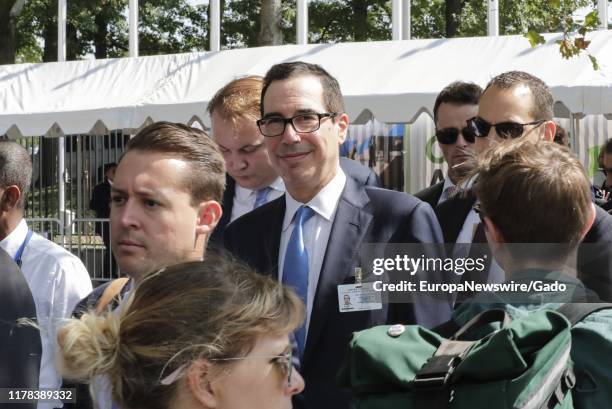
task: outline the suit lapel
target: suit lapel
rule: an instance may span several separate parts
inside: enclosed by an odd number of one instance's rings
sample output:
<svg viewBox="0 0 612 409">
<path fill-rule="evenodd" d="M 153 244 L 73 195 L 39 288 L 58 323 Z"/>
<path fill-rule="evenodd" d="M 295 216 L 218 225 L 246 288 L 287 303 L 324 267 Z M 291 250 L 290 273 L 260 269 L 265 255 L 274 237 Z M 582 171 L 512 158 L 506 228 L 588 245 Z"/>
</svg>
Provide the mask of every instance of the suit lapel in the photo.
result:
<svg viewBox="0 0 612 409">
<path fill-rule="evenodd" d="M 278 267 L 279 251 L 282 229 L 282 225 L 286 209 L 285 195 L 283 195 L 268 204 L 266 204 L 269 216 L 262 216 L 262 220 L 267 220 L 266 226 L 262 230 L 264 237 L 264 248 L 263 257 L 267 257 L 264 263 L 268 267 L 265 272 L 270 274 L 273 279 L 278 279 Z"/>
<path fill-rule="evenodd" d="M 437 216 L 444 235 L 444 239 L 446 243 L 455 243 L 467 216 L 476 200 L 475 196 L 470 193 L 468 195 L 447 200 L 435 208 L 435 212 Z"/>
<path fill-rule="evenodd" d="M 351 178 L 347 178 L 346 185 L 340 198 L 330 234 L 319 278 L 311 314 L 304 356 L 304 363 L 308 365 L 309 357 L 314 352 L 326 320 L 332 310 L 338 308 L 336 293 L 338 285 L 343 283 L 346 278 L 351 274 L 353 268 L 358 265 L 359 250 L 373 216 L 363 209 L 369 201 L 364 189 L 359 189 Z"/>
</svg>

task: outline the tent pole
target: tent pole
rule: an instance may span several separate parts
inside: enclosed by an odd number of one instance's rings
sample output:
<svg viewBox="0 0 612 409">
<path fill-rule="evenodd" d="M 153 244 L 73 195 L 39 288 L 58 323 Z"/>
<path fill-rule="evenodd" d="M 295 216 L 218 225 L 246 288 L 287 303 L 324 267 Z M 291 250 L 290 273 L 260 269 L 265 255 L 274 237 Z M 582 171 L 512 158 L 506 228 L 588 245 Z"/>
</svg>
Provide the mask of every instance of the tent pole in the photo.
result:
<svg viewBox="0 0 612 409">
<path fill-rule="evenodd" d="M 138 0 L 129 0 L 129 57 L 138 57 L 139 53 L 138 34 L 138 24 L 139 20 L 138 9 Z"/>
<path fill-rule="evenodd" d="M 409 40 L 411 37 L 411 0 L 403 0 L 402 9 L 402 40 Z"/>
<path fill-rule="evenodd" d="M 220 0 L 210 0 L 210 51 L 220 51 Z"/>
<path fill-rule="evenodd" d="M 498 0 L 488 0 L 488 4 L 487 35 L 490 36 L 499 36 L 499 5 Z"/>
<path fill-rule="evenodd" d="M 599 24 L 599 29 L 602 30 L 606 30 L 608 27 L 608 0 L 598 0 L 597 4 L 598 8 Z"/>
<path fill-rule="evenodd" d="M 60 237 L 62 245 L 64 244 L 65 214 L 65 174 L 65 140 L 63 135 L 58 138 L 58 191 L 59 195 L 58 202 L 58 207 L 60 224 L 59 229 Z M 58 28 L 57 53 L 58 61 L 62 62 L 66 61 L 66 23 L 67 9 L 66 0 L 58 0 Z"/>
<path fill-rule="evenodd" d="M 402 37 L 402 0 L 392 0 L 392 40 L 400 40 Z"/>
<path fill-rule="evenodd" d="M 296 26 L 297 28 L 296 39 L 297 37 L 297 44 L 308 44 L 308 0 L 297 0 L 297 14 L 296 18 L 297 22 Z"/>
</svg>

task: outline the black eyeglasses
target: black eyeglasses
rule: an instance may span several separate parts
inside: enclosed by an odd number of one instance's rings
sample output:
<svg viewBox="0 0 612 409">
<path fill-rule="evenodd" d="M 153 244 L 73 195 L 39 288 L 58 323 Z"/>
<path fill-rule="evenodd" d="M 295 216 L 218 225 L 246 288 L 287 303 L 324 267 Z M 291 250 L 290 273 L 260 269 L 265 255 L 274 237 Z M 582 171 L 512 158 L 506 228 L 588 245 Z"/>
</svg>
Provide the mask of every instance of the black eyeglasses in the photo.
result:
<svg viewBox="0 0 612 409">
<path fill-rule="evenodd" d="M 497 134 L 502 138 L 507 139 L 513 139 L 521 137 L 523 135 L 525 126 L 534 125 L 539 125 L 547 121 L 545 120 L 539 120 L 527 123 L 520 123 L 508 121 L 495 124 L 490 123 L 480 117 L 475 117 L 468 120 L 468 127 L 472 130 L 476 137 L 480 137 L 482 138 L 487 137 L 492 127 L 496 129 Z"/>
<path fill-rule="evenodd" d="M 262 135 L 269 137 L 273 137 L 281 135 L 284 133 L 286 125 L 290 123 L 295 131 L 299 133 L 308 133 L 313 132 L 319 129 L 322 118 L 334 118 L 338 113 L 307 113 L 305 114 L 300 114 L 289 118 L 277 117 L 270 117 L 261 119 L 257 121 L 257 125 Z"/>
<path fill-rule="evenodd" d="M 469 127 L 465 127 L 461 129 L 455 128 L 445 128 L 436 130 L 435 134 L 437 141 L 441 144 L 449 145 L 450 144 L 455 144 L 458 138 L 460 131 L 463 136 L 466 142 L 471 143 L 475 143 L 475 134 L 473 130 Z"/>
</svg>

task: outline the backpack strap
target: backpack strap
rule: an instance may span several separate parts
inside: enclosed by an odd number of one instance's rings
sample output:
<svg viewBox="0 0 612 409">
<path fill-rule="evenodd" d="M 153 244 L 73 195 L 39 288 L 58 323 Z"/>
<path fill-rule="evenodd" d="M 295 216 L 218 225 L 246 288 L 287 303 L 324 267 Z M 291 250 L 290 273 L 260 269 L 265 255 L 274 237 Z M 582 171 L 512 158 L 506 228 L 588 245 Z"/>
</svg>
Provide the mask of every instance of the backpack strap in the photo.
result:
<svg viewBox="0 0 612 409">
<path fill-rule="evenodd" d="M 565 316 L 570 322 L 572 327 L 584 319 L 591 314 L 605 309 L 612 309 L 612 303 L 566 303 L 556 310 L 558 312 Z"/>
<path fill-rule="evenodd" d="M 121 292 L 129 280 L 127 277 L 123 277 L 111 281 L 109 285 L 105 288 L 96 306 L 95 311 L 97 315 L 101 314 L 104 310 L 115 298 L 119 296 Z"/>
</svg>

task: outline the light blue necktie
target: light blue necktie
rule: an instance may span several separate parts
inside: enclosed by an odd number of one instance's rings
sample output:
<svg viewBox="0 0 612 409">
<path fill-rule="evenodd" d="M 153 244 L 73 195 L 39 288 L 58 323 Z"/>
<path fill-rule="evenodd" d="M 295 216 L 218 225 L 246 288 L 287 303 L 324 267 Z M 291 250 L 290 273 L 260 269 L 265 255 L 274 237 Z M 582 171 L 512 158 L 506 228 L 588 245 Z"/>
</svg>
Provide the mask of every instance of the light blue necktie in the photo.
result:
<svg viewBox="0 0 612 409">
<path fill-rule="evenodd" d="M 253 210 L 259 207 L 267 202 L 267 198 L 269 193 L 272 189 L 270 186 L 263 188 L 257 190 L 255 202 L 253 208 Z"/>
<path fill-rule="evenodd" d="M 304 224 L 314 215 L 314 211 L 310 208 L 306 206 L 301 206 L 296 213 L 293 221 L 294 227 L 286 249 L 284 261 L 282 283 L 294 289 L 305 305 L 307 305 L 308 285 L 309 261 L 308 252 L 305 246 L 303 231 Z M 303 358 L 306 335 L 305 322 L 302 326 L 295 331 L 295 335 L 299 350 L 300 358 Z"/>
</svg>

